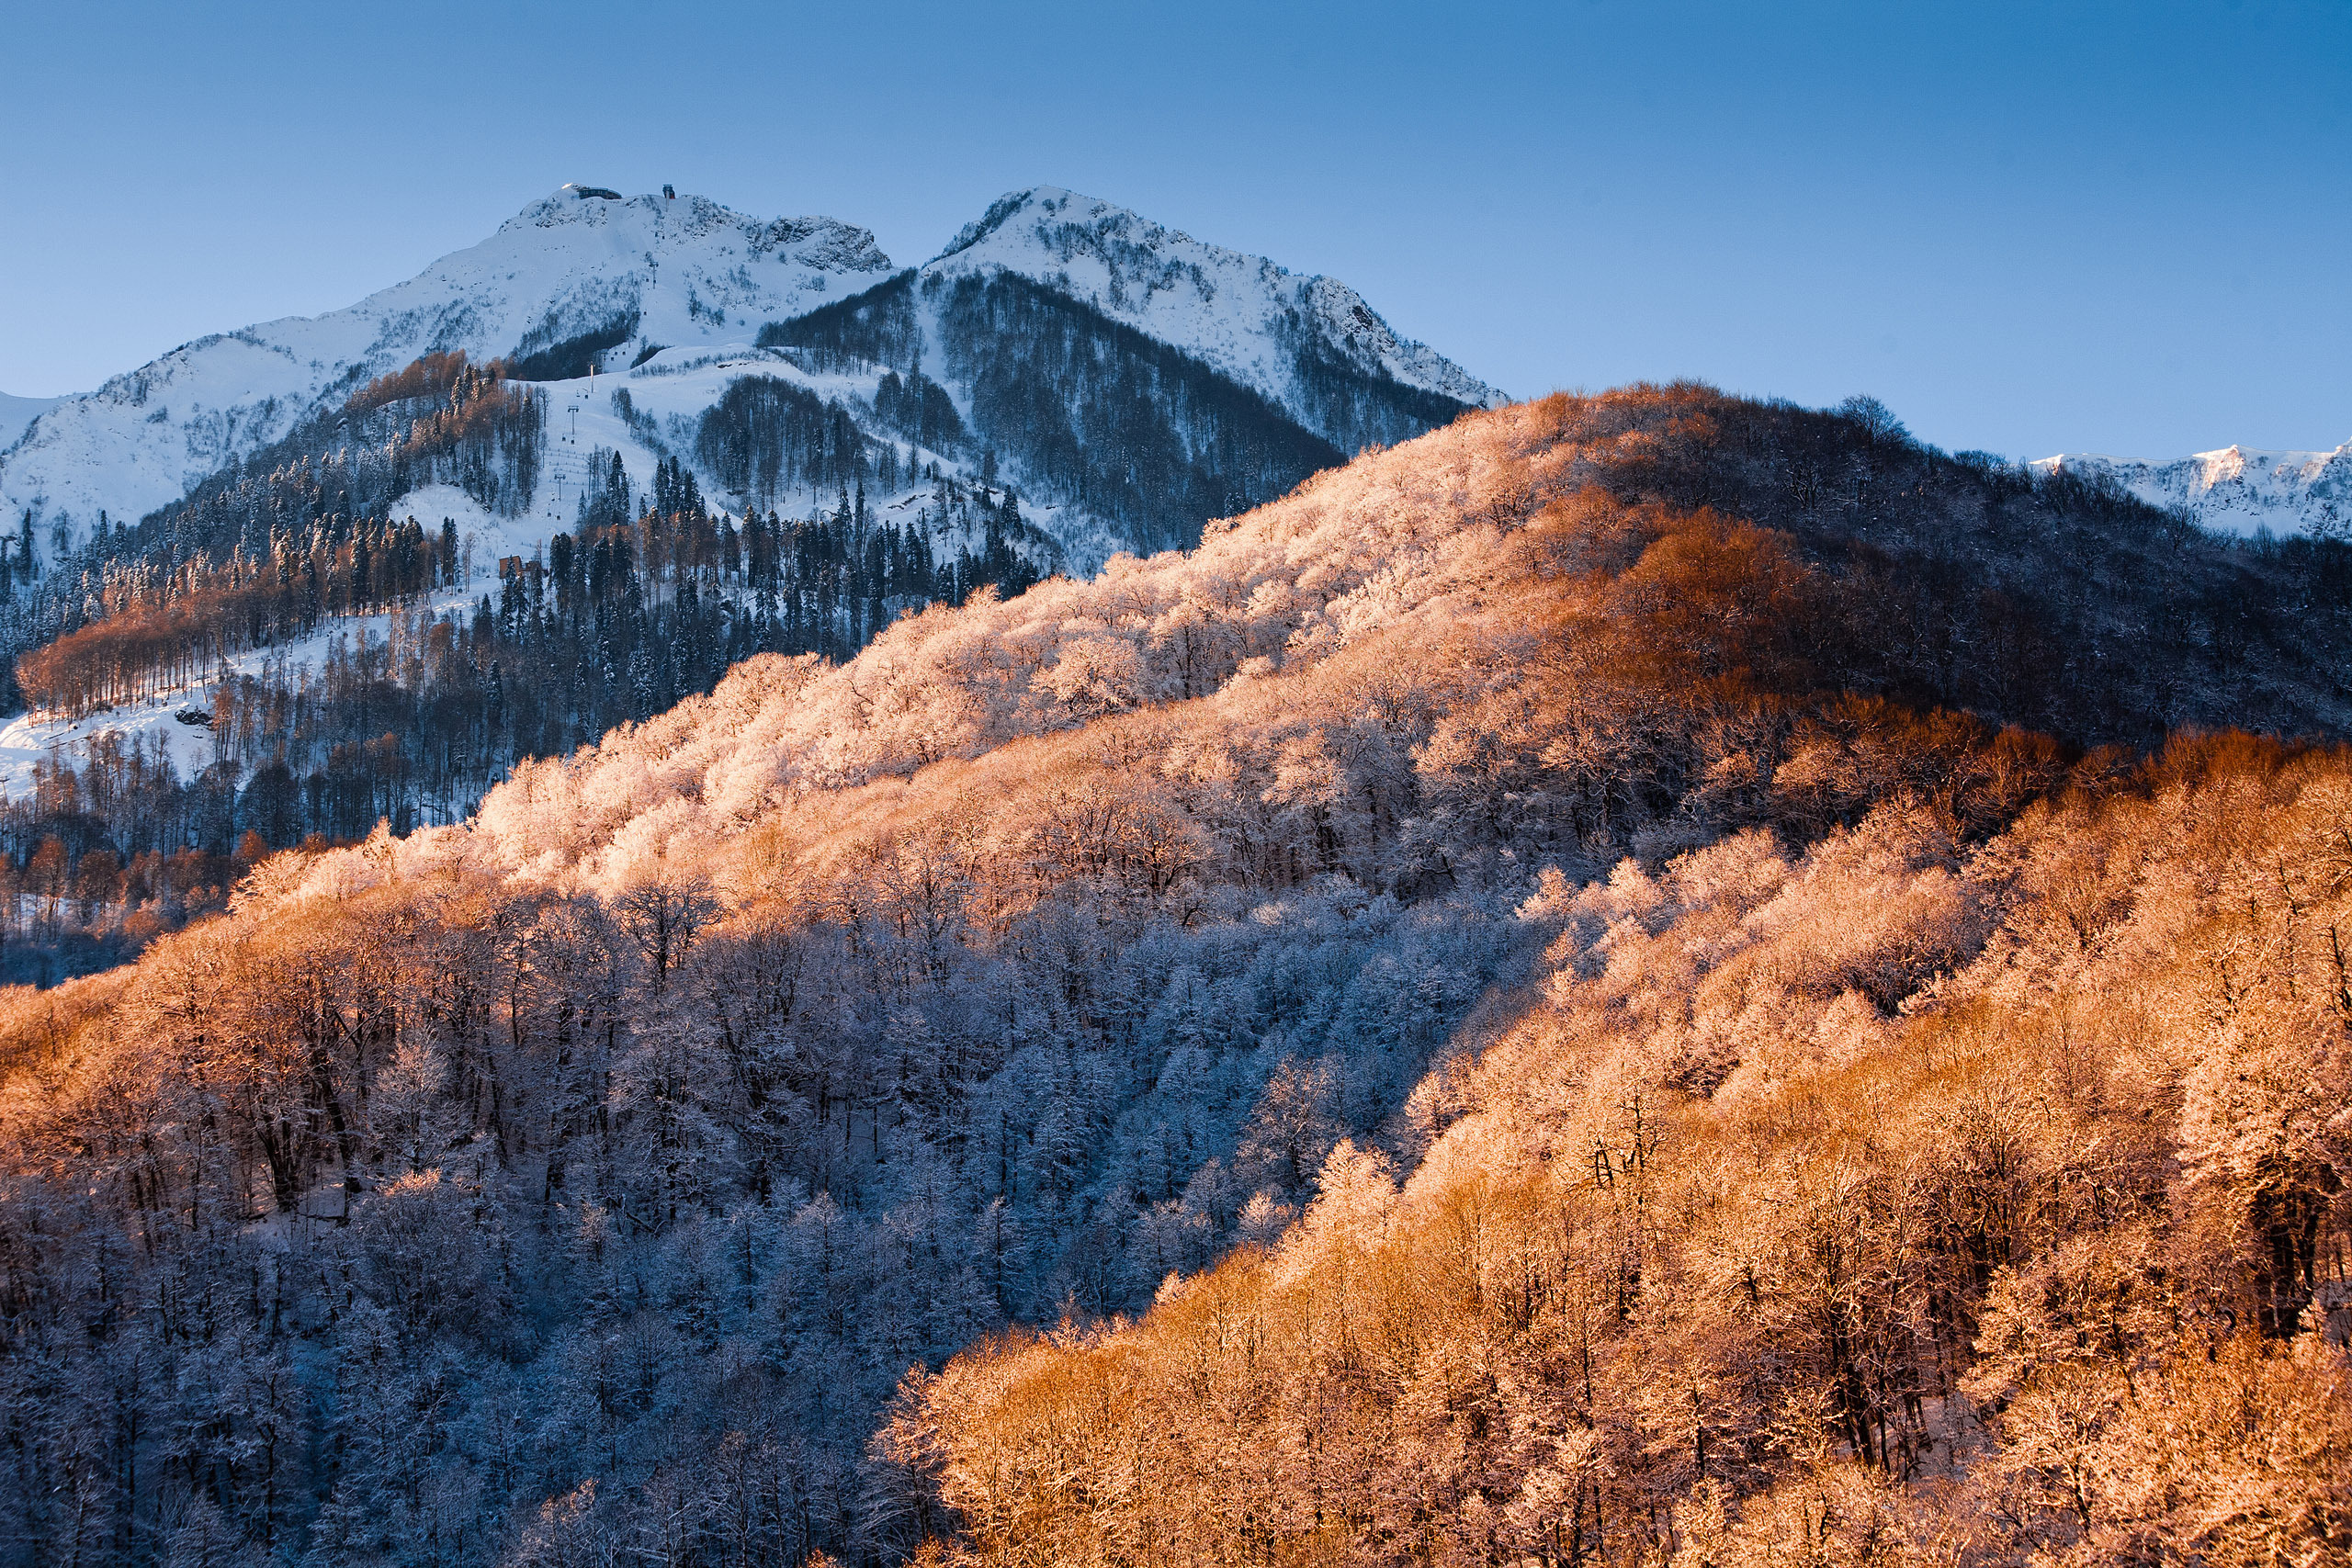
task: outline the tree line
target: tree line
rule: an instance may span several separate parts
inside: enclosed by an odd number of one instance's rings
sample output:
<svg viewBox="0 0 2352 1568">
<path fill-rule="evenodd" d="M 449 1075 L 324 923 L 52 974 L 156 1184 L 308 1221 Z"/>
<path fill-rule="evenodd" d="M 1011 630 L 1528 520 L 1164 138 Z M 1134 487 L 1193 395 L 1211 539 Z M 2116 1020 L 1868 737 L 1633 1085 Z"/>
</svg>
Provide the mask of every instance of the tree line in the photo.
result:
<svg viewBox="0 0 2352 1568">
<path fill-rule="evenodd" d="M 396 579 L 413 578 L 427 549 L 445 579 L 456 547 L 448 540 L 392 539 L 391 502 L 422 485 L 451 482 L 494 513 L 517 514 L 528 507 L 537 474 L 544 421 L 543 394 L 506 380 L 503 363 L 475 367 L 462 354 L 435 355 L 355 388 L 342 402 L 302 423 L 283 439 L 200 482 L 187 495 L 135 524 L 102 518 L 83 541 L 57 540 L 45 575 L 36 565 L 28 513 L 13 572 L 0 573 L 0 649 L 11 654 L 0 694 L 10 705 L 104 702 L 107 688 L 144 686 L 141 672 L 315 626 L 318 616 L 390 604 L 413 588 L 386 585 L 378 573 L 389 565 Z M 126 623 L 118 632 L 87 642 L 49 672 L 61 682 L 35 699 L 17 685 L 17 659 L 118 615 Z M 215 646 L 205 625 L 222 622 Z"/>
<path fill-rule="evenodd" d="M 447 519 L 430 536 L 413 515 L 398 523 L 335 514 L 321 519 L 302 537 L 273 536 L 262 559 L 235 556 L 219 568 L 191 560 L 163 582 L 151 565 L 115 574 L 100 592 L 105 616 L 17 660 L 16 682 L 28 707 L 69 721 L 198 684 L 235 654 L 303 637 L 338 618 L 376 614 L 462 580 L 457 526 Z"/>
</svg>

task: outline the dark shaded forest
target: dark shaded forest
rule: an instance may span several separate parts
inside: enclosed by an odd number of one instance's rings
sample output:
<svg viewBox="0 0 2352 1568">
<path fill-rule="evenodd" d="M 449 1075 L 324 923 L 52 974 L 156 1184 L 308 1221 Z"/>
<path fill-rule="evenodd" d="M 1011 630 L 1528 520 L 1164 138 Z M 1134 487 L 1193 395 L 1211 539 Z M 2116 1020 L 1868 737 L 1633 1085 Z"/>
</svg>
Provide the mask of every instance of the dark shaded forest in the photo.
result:
<svg viewBox="0 0 2352 1568">
<path fill-rule="evenodd" d="M 954 452 L 969 437 L 1035 489 L 1108 523 L 1124 547 L 1141 553 L 1192 546 L 1204 519 L 1236 513 L 1278 495 L 1360 446 L 1407 438 L 1455 418 L 1464 405 L 1362 370 L 1300 329 L 1295 369 L 1303 396 L 1346 444 L 1323 436 L 1255 391 L 1069 296 L 1012 274 L 923 279 L 910 270 L 857 296 L 762 330 L 760 343 L 805 354 L 811 369 L 888 368 L 876 413 L 890 428 L 933 452 Z M 971 415 L 968 432 L 933 373 L 961 392 Z M 936 333 L 937 366 L 925 374 L 926 321 Z"/>
<path fill-rule="evenodd" d="M 1301 428 L 1267 400 L 1181 354 L 1075 301 L 1008 272 L 925 284 L 940 321 L 942 357 L 949 377 L 967 387 L 975 433 L 1048 489 L 1119 525 L 1130 547 L 1143 553 L 1193 546 L 1203 519 L 1236 514 L 1284 493 L 1313 472 L 1344 460 L 1339 449 Z"/>
</svg>

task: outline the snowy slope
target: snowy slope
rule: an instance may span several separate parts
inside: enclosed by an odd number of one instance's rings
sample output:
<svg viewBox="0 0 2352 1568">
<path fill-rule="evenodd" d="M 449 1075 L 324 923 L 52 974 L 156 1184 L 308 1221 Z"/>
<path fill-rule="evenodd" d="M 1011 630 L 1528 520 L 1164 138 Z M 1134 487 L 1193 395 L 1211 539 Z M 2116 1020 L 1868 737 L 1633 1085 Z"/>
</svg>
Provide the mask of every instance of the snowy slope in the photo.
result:
<svg viewBox="0 0 2352 1568">
<path fill-rule="evenodd" d="M 697 196 L 622 197 L 570 186 L 526 207 L 489 239 L 349 308 L 313 318 L 288 318 L 194 342 L 86 395 L 57 400 L 0 399 L 0 520 L 32 513 L 41 553 L 81 546 L 101 515 L 131 523 L 340 403 L 360 384 L 433 351 L 462 350 L 476 359 L 531 356 L 592 333 L 604 333 L 598 368 L 621 375 L 657 349 L 645 372 L 673 378 L 641 407 L 663 421 L 692 420 L 743 372 L 785 373 L 751 345 L 763 329 L 866 290 L 894 275 L 868 231 L 826 218 L 749 218 Z M 1001 199 L 925 270 L 925 282 L 1008 273 L 1074 298 L 1263 393 L 1289 418 L 1340 450 L 1405 438 L 1450 417 L 1454 404 L 1498 404 L 1503 396 L 1427 347 L 1401 339 L 1346 285 L 1203 243 L 1103 202 L 1044 186 Z M 549 393 L 597 421 L 641 484 L 662 446 L 692 461 L 694 439 L 681 425 L 662 444 L 608 420 L 602 392 L 554 382 Z M 1065 569 L 1089 570 L 1125 539 L 1118 527 L 1036 495 L 1026 503 L 1066 547 Z M 564 483 L 573 421 L 568 411 L 530 530 L 540 536 L 569 522 L 579 487 Z M 876 383 L 870 375 L 820 390 L 858 412 Z M 543 359 L 531 374 L 569 375 L 582 350 Z M 968 388 L 950 387 L 969 423 Z"/>
<path fill-rule="evenodd" d="M 540 487 L 531 512 L 515 518 L 496 518 L 454 488 L 440 484 L 411 493 L 387 509 L 395 518 L 413 514 L 430 528 L 446 516 L 477 539 L 476 566 L 488 572 L 501 555 L 532 557 L 557 533 L 573 527 L 581 496 L 594 483 L 590 461 L 600 449 L 616 452 L 638 494 L 650 492 L 657 465 L 665 457 L 692 457 L 695 419 L 745 376 L 769 377 L 804 388 L 823 400 L 853 405 L 872 399 L 882 372 L 877 367 L 822 374 L 806 371 L 782 352 L 741 343 L 666 349 L 639 367 L 607 376 L 546 383 L 548 433 Z M 1055 536 L 1075 541 L 1076 561 L 1091 571 L 1114 547 L 1091 520 L 1035 498 L 1023 503 L 1027 519 Z M 929 487 L 910 483 L 894 493 L 868 495 L 876 515 L 895 524 L 910 522 Z M 770 503 L 790 516 L 830 504 L 831 493 L 794 490 Z M 969 465 L 944 455 L 900 444 L 910 457 L 960 475 Z M 626 390 L 640 417 L 637 426 L 621 418 L 611 395 L 616 389 Z M 940 531 L 933 544 L 948 553 L 978 540 Z M 729 508 L 740 508 L 741 497 L 728 497 Z"/>
<path fill-rule="evenodd" d="M 0 452 L 6 452 L 24 433 L 35 418 L 66 400 L 56 398 L 27 398 L 0 393 Z"/>
<path fill-rule="evenodd" d="M 1104 201 L 1050 186 L 1007 194 L 922 269 L 926 279 L 1000 269 L 1019 274 L 1092 304 L 1107 315 L 1188 353 L 1269 398 L 1314 428 L 1316 412 L 1298 386 L 1295 365 L 1302 334 L 1317 340 L 1361 369 L 1475 406 L 1497 407 L 1508 398 L 1422 344 L 1400 338 L 1349 286 L 1329 276 L 1295 275 L 1267 259 L 1205 243 Z"/>
<path fill-rule="evenodd" d="M 461 584 L 435 591 L 428 600 L 403 611 L 336 618 L 308 637 L 244 651 L 225 660 L 220 670 L 143 701 L 109 707 L 74 721 L 37 711 L 20 711 L 0 723 L 0 802 L 24 802 L 33 794 L 36 763 L 53 755 L 80 767 L 87 759 L 87 743 L 111 732 L 124 748 L 162 752 L 182 781 L 193 779 L 220 758 L 211 728 L 179 718 L 189 710 L 210 713 L 220 671 L 257 677 L 274 671 L 297 685 L 303 671 L 318 674 L 334 645 L 383 644 L 398 620 L 464 611 L 481 592 L 495 592 L 496 558 L 517 552 L 516 525 L 492 518 L 452 487 L 437 486 L 411 497 L 416 515 L 453 516 L 476 547 L 472 576 Z"/>
<path fill-rule="evenodd" d="M 2265 527 L 2278 536 L 2299 534 L 2342 537 L 2352 529 L 2352 441 L 2330 452 L 2284 452 L 2232 446 L 2164 463 L 2092 455 L 2061 455 L 2032 463 L 2032 468 L 2109 478 L 2150 504 L 2184 513 L 2210 530 L 2249 536 Z"/>
<path fill-rule="evenodd" d="M 657 462 L 688 441 L 693 421 L 742 375 L 773 376 L 832 400 L 870 398 L 880 372 L 875 368 L 826 376 L 807 373 L 782 354 L 740 343 L 668 349 L 638 367 L 605 376 L 546 383 L 548 434 L 539 493 L 532 509 L 519 516 L 498 516 L 454 486 L 435 483 L 409 492 L 384 509 L 390 518 L 416 517 L 429 531 L 454 522 L 465 551 L 466 576 L 401 615 L 463 613 L 481 594 L 497 592 L 499 560 L 508 557 L 541 559 L 554 534 L 571 527 L 594 454 L 615 450 L 639 494 L 650 490 Z M 147 701 L 107 709 L 74 721 L 22 711 L 0 723 L 0 803 L 29 798 L 37 762 L 56 753 L 80 762 L 88 741 L 111 731 L 128 745 L 162 750 L 183 780 L 193 778 L 217 758 L 211 729 L 179 719 L 186 709 L 209 711 L 218 682 L 211 672 Z M 242 674 L 318 672 L 335 642 L 384 641 L 398 616 L 385 613 L 338 618 L 308 637 L 243 652 L 225 661 L 226 671 Z M 1082 516 L 1065 517 L 1050 504 L 1032 503 L 1028 514 L 1039 526 L 1092 542 L 1089 566 L 1096 566 L 1111 547 L 1087 533 L 1092 523 Z M 922 513 L 928 488 L 870 496 L 876 516 L 908 525 Z M 941 525 L 933 530 L 933 547 L 947 555 L 979 540 Z M 626 388 L 652 435 L 622 419 L 610 394 Z M 921 454 L 952 470 L 959 465 L 936 454 Z"/>
<path fill-rule="evenodd" d="M 434 351 L 463 350 L 477 360 L 544 347 L 636 312 L 636 337 L 612 355 L 625 365 L 640 344 L 676 345 L 748 339 L 761 325 L 867 287 L 891 270 L 868 231 L 828 218 L 756 220 L 695 196 L 607 199 L 568 187 L 526 207 L 482 243 L 442 258 L 419 275 L 346 309 L 313 318 L 288 318 L 198 341 L 48 411 L 22 445 L 0 457 L 0 516 L 34 510 L 43 543 L 61 519 L 79 539 L 101 512 L 133 520 L 235 458 L 285 434 L 300 418 L 372 378 Z"/>
<path fill-rule="evenodd" d="M 309 637 L 245 651 L 228 659 L 223 667 L 231 674 L 261 675 L 275 669 L 298 682 L 300 671 L 321 671 L 334 643 L 384 642 L 397 617 L 463 612 L 481 593 L 496 592 L 497 560 L 507 556 L 531 557 L 560 526 L 537 516 L 504 518 L 492 513 L 453 485 L 436 484 L 410 492 L 389 511 L 395 517 L 414 516 L 434 528 L 445 518 L 455 523 L 469 556 L 466 578 L 401 612 L 335 618 Z M 0 724 L 0 801 L 23 801 L 32 793 L 35 763 L 56 752 L 79 765 L 87 741 L 111 731 L 126 745 L 163 750 L 182 780 L 192 779 L 218 758 L 211 729 L 180 721 L 177 714 L 191 708 L 209 713 L 218 682 L 208 674 L 149 700 L 108 708 L 74 721 L 23 710 Z"/>
</svg>

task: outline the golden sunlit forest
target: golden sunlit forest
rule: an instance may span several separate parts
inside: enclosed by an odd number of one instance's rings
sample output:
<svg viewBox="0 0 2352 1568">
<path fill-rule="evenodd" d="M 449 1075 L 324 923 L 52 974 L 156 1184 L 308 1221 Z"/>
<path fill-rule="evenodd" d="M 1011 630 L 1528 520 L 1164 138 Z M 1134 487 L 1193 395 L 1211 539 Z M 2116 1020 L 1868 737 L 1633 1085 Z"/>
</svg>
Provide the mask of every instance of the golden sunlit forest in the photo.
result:
<svg viewBox="0 0 2352 1568">
<path fill-rule="evenodd" d="M 2352 1146 L 2352 547 L 2216 538 L 2107 484 L 1926 446 L 1867 398 L 1821 412 L 1682 383 L 1511 404 L 1359 456 L 1170 551 L 903 614 L 854 653 L 754 653 L 700 694 L 568 754 L 520 761 L 465 823 L 248 855 L 225 910 L 152 940 L 135 963 L 0 1002 L 0 1562 L 988 1564 L 2322 1564 L 2352 1560 L 2352 1286 L 2345 1273 Z"/>
</svg>

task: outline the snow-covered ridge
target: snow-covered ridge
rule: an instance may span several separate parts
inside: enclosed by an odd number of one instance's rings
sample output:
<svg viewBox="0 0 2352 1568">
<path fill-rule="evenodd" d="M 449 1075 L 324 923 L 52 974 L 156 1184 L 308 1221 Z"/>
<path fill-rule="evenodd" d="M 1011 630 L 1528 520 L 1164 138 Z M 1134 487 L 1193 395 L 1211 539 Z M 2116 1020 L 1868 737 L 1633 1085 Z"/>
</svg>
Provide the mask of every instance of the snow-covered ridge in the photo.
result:
<svg viewBox="0 0 2352 1568">
<path fill-rule="evenodd" d="M 338 407 L 358 385 L 434 351 L 525 360 L 571 343 L 524 371 L 537 380 L 583 374 L 582 337 L 594 333 L 599 378 L 642 363 L 649 377 L 685 374 L 695 392 L 715 401 L 727 383 L 690 373 L 747 357 L 761 330 L 890 278 L 893 267 L 867 231 L 829 217 L 757 218 L 693 194 L 626 196 L 594 186 L 569 186 L 525 206 L 486 240 L 348 308 L 312 318 L 287 318 L 197 340 L 84 396 L 54 400 L 0 399 L 0 519 L 31 513 L 43 556 L 81 544 L 102 516 L 128 523 L 180 498 L 197 482 Z M 1488 407 L 1504 396 L 1426 346 L 1402 339 L 1347 285 L 1198 241 L 1108 203 L 1045 186 L 1000 199 L 925 270 L 933 278 L 1006 271 L 1070 296 L 1256 389 L 1341 452 L 1417 433 L 1452 412 L 1419 393 Z M 1072 564 L 1096 563 L 1113 542 L 1103 525 L 1069 513 L 1057 523 Z M 571 499 L 557 451 L 545 491 L 558 506 Z M 650 469 L 656 454 L 632 431 L 615 443 Z M 662 417 L 689 420 L 700 410 L 676 406 Z M 582 400 L 571 388 L 559 394 L 568 410 Z M 1052 502 L 1033 497 L 1041 521 Z"/>
<path fill-rule="evenodd" d="M 2266 528 L 2275 535 L 2344 537 L 2352 533 L 2352 441 L 2328 452 L 2270 451 L 2234 446 L 2169 461 L 2153 462 L 2091 454 L 2063 454 L 2032 463 L 2034 470 L 2108 478 L 2148 503 L 2185 513 L 2210 530 L 2248 536 Z"/>
<path fill-rule="evenodd" d="M 58 398 L 29 398 L 0 393 L 0 453 L 4 453 L 17 441 L 35 419 L 65 400 Z"/>
<path fill-rule="evenodd" d="M 615 356 L 644 344 L 685 345 L 745 339 L 767 321 L 786 319 L 888 276 L 890 265 L 867 231 L 826 217 L 754 219 L 695 195 L 603 199 L 569 187 L 528 205 L 484 243 L 441 258 L 417 276 L 345 309 L 312 318 L 288 318 L 194 341 L 89 394 L 57 401 L 0 461 L 0 515 L 33 511 L 44 547 L 59 524 L 77 542 L 102 513 L 130 520 L 179 497 L 197 479 L 287 434 L 299 421 L 372 378 L 431 352 L 462 350 L 478 359 L 526 353 L 634 317 L 634 334 Z M 10 408 L 0 404 L 0 434 Z"/>
<path fill-rule="evenodd" d="M 1091 303 L 1104 313 L 1196 357 L 1274 400 L 1313 426 L 1315 413 L 1298 384 L 1295 367 L 1302 332 L 1360 368 L 1475 406 L 1498 407 L 1508 398 L 1424 344 L 1402 338 L 1349 286 L 1329 276 L 1295 275 L 1269 260 L 1206 243 L 1107 202 L 1056 187 L 1043 186 L 1006 195 L 956 237 L 923 274 L 951 276 L 999 269 L 1031 278 Z"/>
</svg>

